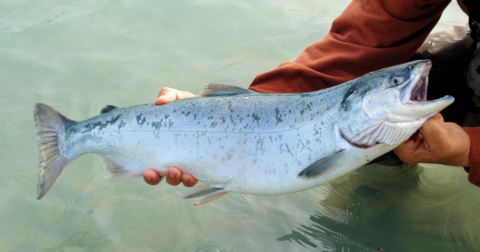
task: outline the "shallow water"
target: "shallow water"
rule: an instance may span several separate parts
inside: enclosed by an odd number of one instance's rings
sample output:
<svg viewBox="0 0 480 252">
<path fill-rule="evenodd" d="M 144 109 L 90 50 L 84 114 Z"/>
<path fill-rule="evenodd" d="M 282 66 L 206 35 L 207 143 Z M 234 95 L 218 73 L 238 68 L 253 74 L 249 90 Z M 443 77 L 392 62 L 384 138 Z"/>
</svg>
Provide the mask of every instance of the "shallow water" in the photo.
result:
<svg viewBox="0 0 480 252">
<path fill-rule="evenodd" d="M 480 246 L 480 219 L 477 214 L 480 189 L 468 183 L 466 173 L 461 168 L 432 165 L 417 165 L 389 168 L 370 165 L 320 187 L 294 194 L 267 197 L 231 193 L 215 203 L 199 208 L 192 208 L 193 201 L 178 199 L 192 189 L 165 185 L 147 186 L 142 179 L 104 180 L 102 164 L 95 155 L 86 155 L 73 162 L 47 196 L 40 201 L 36 200 L 38 154 L 33 127 L 32 105 L 37 102 L 47 103 L 73 119 L 80 120 L 96 115 L 105 104 L 124 106 L 152 102 L 161 87 L 168 86 L 199 93 L 204 83 L 213 82 L 247 87 L 256 74 L 272 69 L 283 61 L 294 59 L 305 47 L 325 34 L 336 17 L 350 1 L 341 0 L 330 6 L 321 1 L 230 1 L 208 0 L 172 1 L 90 0 L 3 0 L 0 6 L 0 161 L 0 251 L 322 251 L 376 251 L 379 247 L 385 251 L 472 251 Z M 458 23 L 466 23 L 466 17 L 453 3 L 442 17 L 436 31 Z"/>
</svg>

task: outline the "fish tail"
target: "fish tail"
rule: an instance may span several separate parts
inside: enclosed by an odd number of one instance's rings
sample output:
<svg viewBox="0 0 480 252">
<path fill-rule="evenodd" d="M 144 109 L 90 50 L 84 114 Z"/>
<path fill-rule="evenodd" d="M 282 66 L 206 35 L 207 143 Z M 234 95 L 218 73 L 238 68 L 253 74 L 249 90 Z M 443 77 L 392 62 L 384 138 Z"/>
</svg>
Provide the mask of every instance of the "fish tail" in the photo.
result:
<svg viewBox="0 0 480 252">
<path fill-rule="evenodd" d="M 67 118 L 48 105 L 37 103 L 34 109 L 34 116 L 36 136 L 38 142 L 39 156 L 39 167 L 38 192 L 37 200 L 40 200 L 49 191 L 72 160 L 64 156 L 60 153 L 58 139 L 59 131 L 68 123 L 73 121 Z"/>
</svg>

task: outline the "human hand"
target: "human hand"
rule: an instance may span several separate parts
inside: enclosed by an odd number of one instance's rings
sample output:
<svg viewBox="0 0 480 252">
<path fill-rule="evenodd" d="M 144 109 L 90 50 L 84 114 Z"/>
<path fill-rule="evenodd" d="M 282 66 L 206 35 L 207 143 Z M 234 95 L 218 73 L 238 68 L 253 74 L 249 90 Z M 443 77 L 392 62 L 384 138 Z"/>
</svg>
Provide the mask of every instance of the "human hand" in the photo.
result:
<svg viewBox="0 0 480 252">
<path fill-rule="evenodd" d="M 182 91 L 167 87 L 163 87 L 160 91 L 155 101 L 155 105 L 161 105 L 178 99 L 189 98 L 194 97 L 195 95 L 191 93 L 186 91 Z"/>
<path fill-rule="evenodd" d="M 192 175 L 187 173 L 182 173 L 179 167 L 169 167 L 166 174 L 166 180 L 168 184 L 175 186 L 183 182 L 184 186 L 191 187 L 195 185 L 197 181 Z M 163 87 L 160 91 L 158 97 L 155 101 L 155 105 L 160 105 L 179 99 L 194 97 L 193 93 L 178 90 L 166 87 Z M 153 169 L 148 169 L 143 172 L 143 177 L 146 183 L 152 185 L 157 185 L 163 179 L 157 171 Z"/>
<path fill-rule="evenodd" d="M 397 156 L 403 161 L 407 163 L 434 163 L 446 165 L 469 167 L 470 165 L 470 138 L 463 128 L 454 123 L 445 123 L 442 115 L 438 113 L 425 122 L 416 138 L 412 138 L 399 145 L 394 151 Z"/>
<path fill-rule="evenodd" d="M 168 184 L 175 186 L 182 182 L 184 186 L 189 187 L 193 187 L 198 181 L 192 175 L 187 173 L 182 173 L 179 167 L 168 167 L 166 174 L 166 180 Z M 148 169 L 143 172 L 143 176 L 144 180 L 147 184 L 153 185 L 157 185 L 163 179 L 157 171 L 153 169 Z"/>
</svg>

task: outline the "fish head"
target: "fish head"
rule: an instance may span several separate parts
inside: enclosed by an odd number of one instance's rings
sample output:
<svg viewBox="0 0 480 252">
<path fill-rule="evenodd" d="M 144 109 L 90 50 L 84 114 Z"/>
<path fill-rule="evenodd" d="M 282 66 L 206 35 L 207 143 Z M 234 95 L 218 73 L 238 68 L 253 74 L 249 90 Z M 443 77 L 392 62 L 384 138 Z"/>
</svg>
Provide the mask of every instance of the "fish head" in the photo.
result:
<svg viewBox="0 0 480 252">
<path fill-rule="evenodd" d="M 345 95 L 341 104 L 336 122 L 340 135 L 353 146 L 367 148 L 379 144 L 397 145 L 406 140 L 420 128 L 426 120 L 453 102 L 454 98 L 450 96 L 446 96 L 437 100 L 427 101 L 428 74 L 432 65 L 430 60 L 421 60 L 398 65 L 367 74 L 355 80 L 352 86 Z"/>
</svg>

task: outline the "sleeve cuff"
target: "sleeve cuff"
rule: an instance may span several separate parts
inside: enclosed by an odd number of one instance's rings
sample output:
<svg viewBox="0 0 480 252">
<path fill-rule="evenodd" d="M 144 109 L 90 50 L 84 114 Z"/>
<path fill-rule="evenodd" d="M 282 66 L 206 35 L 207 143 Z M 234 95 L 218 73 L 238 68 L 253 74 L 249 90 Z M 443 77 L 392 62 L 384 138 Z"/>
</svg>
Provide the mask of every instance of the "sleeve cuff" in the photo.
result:
<svg viewBox="0 0 480 252">
<path fill-rule="evenodd" d="M 464 129 L 469 136 L 470 138 L 470 167 L 465 169 L 469 174 L 468 179 L 471 183 L 477 186 L 480 186 L 480 127 L 471 128 L 469 127 L 465 127 Z"/>
</svg>

